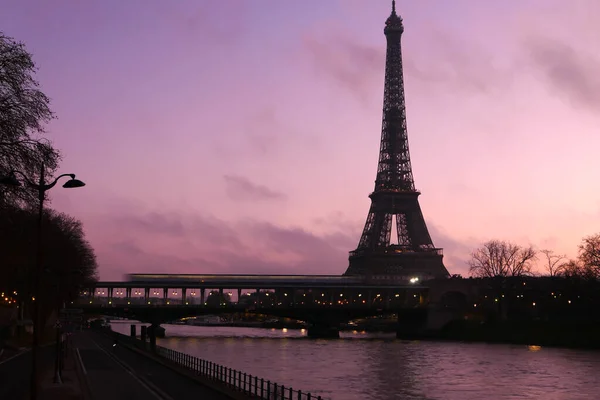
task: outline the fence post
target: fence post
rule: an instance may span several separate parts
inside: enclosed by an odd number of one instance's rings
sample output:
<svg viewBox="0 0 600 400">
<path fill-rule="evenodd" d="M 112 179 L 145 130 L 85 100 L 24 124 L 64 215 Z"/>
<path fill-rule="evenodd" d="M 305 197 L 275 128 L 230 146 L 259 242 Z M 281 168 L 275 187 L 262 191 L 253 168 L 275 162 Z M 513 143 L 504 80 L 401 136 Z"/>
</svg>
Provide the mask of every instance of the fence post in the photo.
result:
<svg viewBox="0 0 600 400">
<path fill-rule="evenodd" d="M 246 393 L 246 385 L 247 375 L 245 372 L 243 375 L 243 392 Z"/>
<path fill-rule="evenodd" d="M 293 391 L 291 386 L 289 389 L 289 397 L 288 395 L 289 400 L 292 400 L 293 395 Z M 282 398 L 283 400 L 283 395 Z"/>
<path fill-rule="evenodd" d="M 270 381 L 267 381 L 267 398 L 268 400 L 271 396 L 270 395 L 270 387 L 271 389 Z"/>
<path fill-rule="evenodd" d="M 277 383 L 274 383 L 273 396 L 274 396 L 276 400 L 277 399 L 278 393 L 278 387 Z"/>
<path fill-rule="evenodd" d="M 255 378 L 254 386 L 255 390 L 254 391 L 254 395 L 257 395 L 258 387 L 258 378 L 257 376 L 253 377 Z"/>
<path fill-rule="evenodd" d="M 307 400 L 311 400 L 311 393 L 308 393 L 307 396 Z"/>
<path fill-rule="evenodd" d="M 298 390 L 298 393 L 297 400 L 302 400 L 302 391 L 300 390 Z"/>
</svg>

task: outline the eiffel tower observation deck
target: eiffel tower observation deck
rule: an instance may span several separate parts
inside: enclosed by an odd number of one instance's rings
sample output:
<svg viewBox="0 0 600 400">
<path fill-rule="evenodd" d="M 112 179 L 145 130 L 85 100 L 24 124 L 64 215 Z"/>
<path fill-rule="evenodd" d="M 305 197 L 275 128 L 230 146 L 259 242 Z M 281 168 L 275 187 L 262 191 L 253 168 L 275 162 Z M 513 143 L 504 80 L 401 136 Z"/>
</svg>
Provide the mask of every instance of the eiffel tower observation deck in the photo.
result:
<svg viewBox="0 0 600 400">
<path fill-rule="evenodd" d="M 443 250 L 435 247 L 428 231 L 418 200 L 420 193 L 415 188 L 410 158 L 407 129 L 401 46 L 401 37 L 404 30 L 402 19 L 396 12 L 394 0 L 391 14 L 385 22 L 384 32 L 387 41 L 382 128 L 379 160 L 374 192 L 370 193 L 371 204 L 367 219 L 358 246 L 349 256 L 349 266 L 344 275 L 355 276 L 364 276 L 372 279 L 391 280 L 429 279 L 447 277 L 448 272 L 443 263 Z M 392 240 L 392 229 L 396 230 L 397 242 Z"/>
</svg>

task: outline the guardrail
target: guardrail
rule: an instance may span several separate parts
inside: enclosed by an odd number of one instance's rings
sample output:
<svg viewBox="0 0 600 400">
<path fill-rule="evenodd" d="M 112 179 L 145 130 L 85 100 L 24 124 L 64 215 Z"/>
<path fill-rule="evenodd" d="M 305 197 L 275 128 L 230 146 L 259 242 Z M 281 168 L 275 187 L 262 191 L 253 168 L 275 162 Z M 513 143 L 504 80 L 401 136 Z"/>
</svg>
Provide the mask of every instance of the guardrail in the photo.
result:
<svg viewBox="0 0 600 400">
<path fill-rule="evenodd" d="M 227 386 L 259 400 L 326 400 L 322 397 L 288 387 L 221 365 L 180 352 L 157 345 L 154 352 L 159 356 L 192 371 L 197 375 L 225 384 Z M 119 333 L 113 332 L 125 341 L 131 343 L 137 347 L 147 349 L 147 343 Z"/>
</svg>

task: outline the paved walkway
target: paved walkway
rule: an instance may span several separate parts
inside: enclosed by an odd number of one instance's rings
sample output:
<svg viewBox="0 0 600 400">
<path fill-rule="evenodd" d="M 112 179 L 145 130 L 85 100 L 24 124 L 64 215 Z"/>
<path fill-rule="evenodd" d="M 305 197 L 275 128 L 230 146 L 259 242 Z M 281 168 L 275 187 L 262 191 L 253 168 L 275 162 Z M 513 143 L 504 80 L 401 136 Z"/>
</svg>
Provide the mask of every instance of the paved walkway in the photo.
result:
<svg viewBox="0 0 600 400">
<path fill-rule="evenodd" d="M 65 360 L 61 384 L 54 383 L 55 346 L 51 345 L 42 346 L 39 353 L 40 371 L 40 379 L 39 400 L 134 400 L 138 399 L 151 400 L 177 400 L 190 398 L 208 400 L 231 400 L 231 397 L 204 385 L 200 382 L 185 376 L 137 351 L 128 348 L 120 344 L 114 347 L 111 338 L 105 335 L 88 331 L 73 333 L 70 350 Z M 29 398 L 31 355 L 30 349 L 3 354 L 0 360 L 0 399 L 25 400 Z M 235 398 L 245 398 L 241 394 Z"/>
<path fill-rule="evenodd" d="M 92 400 L 125 400 L 142 399 L 175 400 L 193 398 L 211 400 L 230 400 L 231 398 L 179 374 L 166 366 L 152 360 L 144 355 L 120 345 L 113 347 L 113 341 L 107 336 L 87 331 L 73 334 L 73 346 L 77 349 L 83 365 L 83 376 L 89 387 Z"/>
</svg>

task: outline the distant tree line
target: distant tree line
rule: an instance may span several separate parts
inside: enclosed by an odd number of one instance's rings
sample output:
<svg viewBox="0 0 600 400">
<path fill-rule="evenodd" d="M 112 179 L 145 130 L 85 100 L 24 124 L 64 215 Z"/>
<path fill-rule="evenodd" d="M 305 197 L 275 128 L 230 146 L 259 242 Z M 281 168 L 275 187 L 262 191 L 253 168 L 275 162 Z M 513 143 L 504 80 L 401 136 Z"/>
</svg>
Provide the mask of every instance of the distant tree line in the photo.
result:
<svg viewBox="0 0 600 400">
<path fill-rule="evenodd" d="M 32 291 L 38 247 L 37 243 L 38 191 L 25 184 L 18 187 L 0 184 L 0 290 L 5 294 L 0 303 L 5 306 L 21 304 L 26 306 L 37 296 L 44 295 L 43 311 L 49 311 L 77 297 L 80 289 L 96 279 L 96 259 L 93 249 L 86 239 L 81 222 L 65 214 L 46 208 L 43 213 L 42 246 L 43 260 L 41 278 L 43 283 L 40 294 Z M 0 32 L 0 177 L 6 177 L 13 171 L 20 171 L 33 182 L 38 182 L 42 168 L 47 176 L 52 176 L 56 171 L 61 159 L 60 153 L 45 136 L 45 125 L 55 117 L 50 108 L 49 98 L 39 89 L 39 84 L 35 77 L 36 67 L 31 55 L 23 44 Z"/>
<path fill-rule="evenodd" d="M 553 250 L 544 249 L 537 251 L 531 246 L 521 246 L 507 241 L 493 240 L 486 242 L 480 247 L 474 250 L 469 261 L 469 271 L 471 276 L 481 278 L 535 276 L 534 268 L 536 261 L 541 261 L 543 275 L 553 277 L 568 277 L 595 280 L 600 279 L 600 233 L 584 237 L 578 249 L 578 256 L 574 259 L 568 259 L 565 255 L 557 254 Z"/>
</svg>

